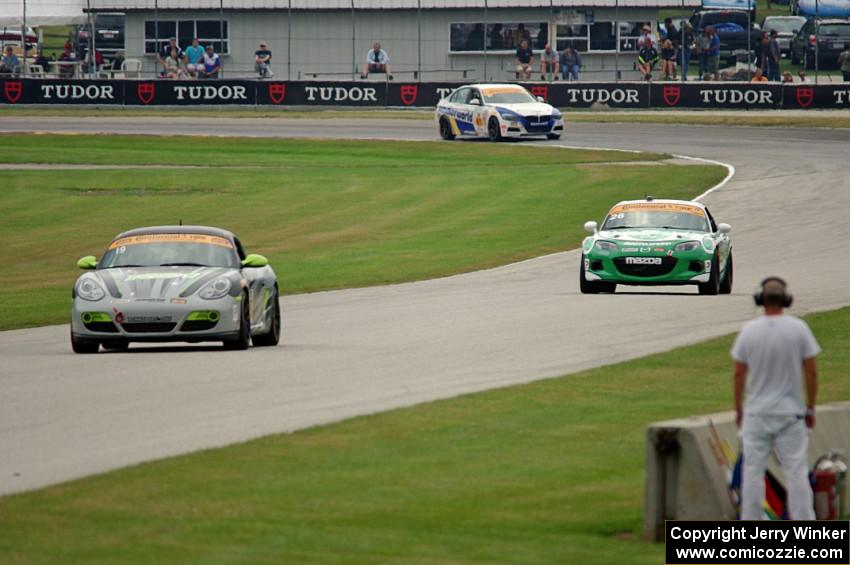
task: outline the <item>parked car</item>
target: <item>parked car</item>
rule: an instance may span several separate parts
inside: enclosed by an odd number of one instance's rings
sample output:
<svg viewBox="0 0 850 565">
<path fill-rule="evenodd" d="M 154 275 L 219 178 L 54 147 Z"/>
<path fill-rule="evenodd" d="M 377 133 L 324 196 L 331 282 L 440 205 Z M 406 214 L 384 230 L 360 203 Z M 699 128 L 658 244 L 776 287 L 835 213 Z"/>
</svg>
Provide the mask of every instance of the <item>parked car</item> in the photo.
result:
<svg viewBox="0 0 850 565">
<path fill-rule="evenodd" d="M 817 53 L 818 68 L 837 68 L 839 55 L 850 41 L 850 18 L 832 19 L 812 19 L 807 20 L 793 40 L 791 58 L 793 64 L 801 64 L 807 69 L 815 69 L 815 59 Z"/>
<path fill-rule="evenodd" d="M 101 13 L 95 15 L 94 26 L 95 32 L 94 41 L 96 51 L 102 54 L 107 59 L 112 59 L 120 52 L 125 50 L 125 15 L 118 13 Z M 88 51 L 91 25 L 87 23 L 76 27 L 76 43 L 78 47 L 78 58 L 83 59 Z"/>
<path fill-rule="evenodd" d="M 781 54 L 786 55 L 790 54 L 792 42 L 794 38 L 806 22 L 806 18 L 801 16 L 770 16 L 765 19 L 761 27 L 763 31 L 768 32 L 776 30 L 778 35 L 777 40 L 779 44 Z"/>
<path fill-rule="evenodd" d="M 702 34 L 705 27 L 712 27 L 717 33 L 720 40 L 721 57 L 729 59 L 734 51 L 747 50 L 751 41 L 754 46 L 761 31 L 760 27 L 753 19 L 750 13 L 746 10 L 705 10 L 696 12 L 691 18 L 690 22 L 696 34 Z"/>
</svg>

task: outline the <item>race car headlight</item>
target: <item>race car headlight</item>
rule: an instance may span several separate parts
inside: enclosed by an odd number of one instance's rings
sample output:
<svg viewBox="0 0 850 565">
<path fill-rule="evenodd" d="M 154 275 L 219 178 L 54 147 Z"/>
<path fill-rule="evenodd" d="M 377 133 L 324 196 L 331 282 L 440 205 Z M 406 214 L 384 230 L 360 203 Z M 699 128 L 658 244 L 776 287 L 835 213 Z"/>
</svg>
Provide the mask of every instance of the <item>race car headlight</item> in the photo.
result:
<svg viewBox="0 0 850 565">
<path fill-rule="evenodd" d="M 510 114 L 506 113 L 507 114 L 502 114 L 502 118 L 507 122 L 511 122 L 513 123 L 518 122 L 520 121 L 520 117 L 518 115 L 514 114 Z"/>
<path fill-rule="evenodd" d="M 85 277 L 77 282 L 75 291 L 77 296 L 88 301 L 97 301 L 102 299 L 105 295 L 104 289 L 91 277 Z"/>
<path fill-rule="evenodd" d="M 684 242 L 679 244 L 675 246 L 674 251 L 691 251 L 699 247 L 699 242 L 693 241 Z"/>
<path fill-rule="evenodd" d="M 598 240 L 595 244 L 595 248 L 604 251 L 614 251 L 618 250 L 618 246 L 614 243 L 607 241 L 602 240 Z"/>
<path fill-rule="evenodd" d="M 232 284 L 229 278 L 225 277 L 220 277 L 209 283 L 200 291 L 199 296 L 204 299 L 212 300 L 221 298 L 227 295 L 231 291 Z"/>
<path fill-rule="evenodd" d="M 563 117 L 561 113 L 556 111 L 552 113 L 552 119 L 556 121 L 561 120 Z"/>
</svg>

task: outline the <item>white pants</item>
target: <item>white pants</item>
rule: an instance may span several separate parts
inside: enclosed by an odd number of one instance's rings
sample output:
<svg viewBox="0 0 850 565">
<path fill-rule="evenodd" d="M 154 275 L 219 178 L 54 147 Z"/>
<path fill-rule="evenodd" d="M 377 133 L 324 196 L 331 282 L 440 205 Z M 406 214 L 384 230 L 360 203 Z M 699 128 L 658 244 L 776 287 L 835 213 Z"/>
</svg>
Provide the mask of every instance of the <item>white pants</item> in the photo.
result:
<svg viewBox="0 0 850 565">
<path fill-rule="evenodd" d="M 788 506 L 790 517 L 795 520 L 814 520 L 813 496 L 808 476 L 807 449 L 808 445 L 808 433 L 804 419 L 795 416 L 756 414 L 745 414 L 743 422 L 743 449 L 744 463 L 742 484 L 741 520 L 760 520 L 764 518 L 763 502 L 765 498 L 765 487 L 764 476 L 771 451 L 775 448 L 785 476 L 788 496 Z"/>
</svg>

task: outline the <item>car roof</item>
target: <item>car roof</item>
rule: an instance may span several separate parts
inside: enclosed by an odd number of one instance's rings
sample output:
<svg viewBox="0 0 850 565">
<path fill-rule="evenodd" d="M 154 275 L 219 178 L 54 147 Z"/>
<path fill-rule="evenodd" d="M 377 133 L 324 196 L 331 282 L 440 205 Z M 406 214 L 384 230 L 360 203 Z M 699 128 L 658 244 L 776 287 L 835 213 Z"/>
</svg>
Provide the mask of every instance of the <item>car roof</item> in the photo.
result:
<svg viewBox="0 0 850 565">
<path fill-rule="evenodd" d="M 850 19 L 846 18 L 822 18 L 817 20 L 819 24 L 850 24 Z"/>
<path fill-rule="evenodd" d="M 473 88 L 514 88 L 523 91 L 527 90 L 522 86 L 517 84 L 503 83 L 477 83 L 473 84 L 464 85 L 458 88 L 468 87 Z"/>
<path fill-rule="evenodd" d="M 665 199 L 651 199 L 626 200 L 619 202 L 614 207 L 623 205 L 647 203 L 670 204 L 674 204 L 692 206 L 702 209 L 705 209 L 705 205 L 700 202 L 689 200 Z"/>
<path fill-rule="evenodd" d="M 764 21 L 773 20 L 803 20 L 807 19 L 803 16 L 798 16 L 788 15 L 786 16 L 770 16 L 766 17 Z"/>
<path fill-rule="evenodd" d="M 165 225 L 163 226 L 155 226 L 132 229 L 118 234 L 115 239 L 132 236 L 156 234 L 193 234 L 217 236 L 231 240 L 236 239 L 233 233 L 223 229 L 213 227 L 190 225 Z"/>
</svg>

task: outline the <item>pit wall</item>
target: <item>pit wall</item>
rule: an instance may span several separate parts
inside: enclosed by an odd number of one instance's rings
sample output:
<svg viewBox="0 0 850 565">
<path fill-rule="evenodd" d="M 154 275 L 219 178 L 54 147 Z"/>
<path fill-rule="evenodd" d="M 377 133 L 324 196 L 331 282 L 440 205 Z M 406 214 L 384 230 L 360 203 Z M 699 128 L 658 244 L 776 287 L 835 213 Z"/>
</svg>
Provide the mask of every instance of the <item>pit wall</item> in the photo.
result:
<svg viewBox="0 0 850 565">
<path fill-rule="evenodd" d="M 663 541 L 665 520 L 734 520 L 737 516 L 728 492 L 729 476 L 725 461 L 734 462 L 740 447 L 733 411 L 655 423 L 648 425 L 646 437 L 646 467 L 644 513 L 644 537 L 651 541 Z M 816 459 L 830 450 L 842 452 L 846 456 L 850 454 L 850 402 L 819 405 L 816 411 L 816 425 L 810 436 L 808 455 L 809 465 L 813 465 Z M 775 457 L 771 457 L 770 469 L 784 485 L 784 478 Z M 850 500 L 845 500 L 844 516 L 850 513 Z M 850 477 L 845 477 L 845 489 L 850 485 Z"/>
<path fill-rule="evenodd" d="M 349 82 L 228 80 L 177 81 L 173 80 L 81 80 L 0 78 L 0 105 L 186 106 L 203 105 L 270 106 L 431 107 L 462 83 L 443 82 Z M 684 83 L 620 83 L 563 82 L 559 83 L 530 83 L 525 85 L 533 94 L 560 108 L 580 108 L 599 107 L 645 109 L 650 108 L 683 108 L 796 109 L 850 108 L 850 83 L 823 85 L 797 84 L 791 85 L 769 84 L 692 82 Z"/>
</svg>

